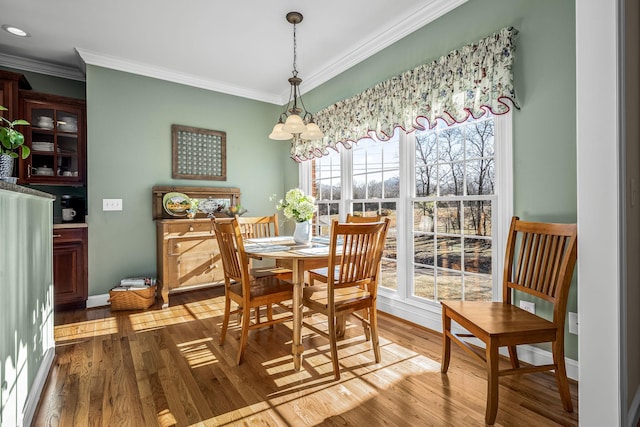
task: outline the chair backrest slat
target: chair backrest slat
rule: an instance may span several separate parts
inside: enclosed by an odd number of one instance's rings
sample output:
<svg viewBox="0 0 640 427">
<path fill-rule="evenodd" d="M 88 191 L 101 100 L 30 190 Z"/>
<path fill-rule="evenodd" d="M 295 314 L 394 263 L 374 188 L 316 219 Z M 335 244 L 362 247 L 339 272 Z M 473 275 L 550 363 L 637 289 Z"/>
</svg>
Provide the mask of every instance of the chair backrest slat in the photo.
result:
<svg viewBox="0 0 640 427">
<path fill-rule="evenodd" d="M 577 228 L 575 224 L 560 224 L 525 222 L 514 216 L 512 221 L 507 244 L 503 282 L 503 300 L 509 303 L 513 301 L 512 290 L 523 292 L 546 300 L 554 304 L 554 320 L 558 314 L 564 321 L 564 313 L 566 306 L 569 288 L 577 256 Z"/>
<path fill-rule="evenodd" d="M 279 231 L 277 214 L 269 216 L 257 217 L 252 217 L 236 216 L 236 219 L 240 227 L 243 238 L 258 238 L 278 236 L 279 235 Z"/>
</svg>

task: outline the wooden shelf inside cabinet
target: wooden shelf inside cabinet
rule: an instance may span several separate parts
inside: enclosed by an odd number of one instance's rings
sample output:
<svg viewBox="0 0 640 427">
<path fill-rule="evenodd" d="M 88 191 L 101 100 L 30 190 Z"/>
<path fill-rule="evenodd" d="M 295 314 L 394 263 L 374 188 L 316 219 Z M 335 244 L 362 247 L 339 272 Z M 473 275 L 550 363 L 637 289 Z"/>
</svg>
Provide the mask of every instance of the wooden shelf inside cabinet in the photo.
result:
<svg viewBox="0 0 640 427">
<path fill-rule="evenodd" d="M 31 122 L 31 126 L 23 126 L 21 130 L 25 136 L 25 142 L 32 150 L 31 156 L 20 162 L 19 178 L 21 183 L 36 184 L 67 185 L 83 185 L 86 181 L 86 102 L 82 100 L 28 91 L 20 91 L 21 107 L 21 115 Z"/>
</svg>

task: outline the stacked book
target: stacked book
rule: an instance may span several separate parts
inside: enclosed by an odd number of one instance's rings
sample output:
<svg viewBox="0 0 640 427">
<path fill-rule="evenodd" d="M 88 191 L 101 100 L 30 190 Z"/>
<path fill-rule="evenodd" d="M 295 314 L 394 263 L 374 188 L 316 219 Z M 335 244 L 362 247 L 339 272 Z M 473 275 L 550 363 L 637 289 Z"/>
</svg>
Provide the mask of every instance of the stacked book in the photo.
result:
<svg viewBox="0 0 640 427">
<path fill-rule="evenodd" d="M 149 277 L 132 277 L 128 278 L 121 279 L 120 283 L 121 284 L 111 290 L 118 291 L 122 291 L 140 289 L 148 288 L 148 287 L 156 285 L 156 279 Z"/>
</svg>

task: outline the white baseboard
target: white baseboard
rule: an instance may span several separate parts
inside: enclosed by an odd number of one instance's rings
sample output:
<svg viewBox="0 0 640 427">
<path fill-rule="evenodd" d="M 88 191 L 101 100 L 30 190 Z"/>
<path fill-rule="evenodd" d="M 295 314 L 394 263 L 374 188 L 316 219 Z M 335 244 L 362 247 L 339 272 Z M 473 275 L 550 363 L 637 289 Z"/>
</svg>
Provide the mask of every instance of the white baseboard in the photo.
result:
<svg viewBox="0 0 640 427">
<path fill-rule="evenodd" d="M 426 307 L 419 305 L 413 305 L 400 300 L 379 296 L 377 307 L 380 311 L 399 317 L 437 332 L 442 333 L 442 320 L 441 313 L 433 307 Z M 518 355 L 520 360 L 527 363 L 539 365 L 549 364 L 553 363 L 552 353 L 535 346 L 527 345 L 522 346 L 518 346 Z M 576 360 L 565 358 L 565 363 L 568 377 L 577 381 L 579 380 L 579 364 Z M 500 351 L 503 356 L 508 356 L 508 350 L 505 348 Z M 482 344 L 479 340 L 475 344 Z"/>
<path fill-rule="evenodd" d="M 637 389 L 629 411 L 627 417 L 628 423 L 628 427 L 636 427 L 640 422 L 640 387 Z"/>
<path fill-rule="evenodd" d="M 47 350 L 39 367 L 35 378 L 26 400 L 22 416 L 22 422 L 18 424 L 21 426 L 31 426 L 36 409 L 45 386 L 49 371 L 50 371 L 55 355 L 55 348 L 52 347 Z"/>
<path fill-rule="evenodd" d="M 89 296 L 86 302 L 86 307 L 87 309 L 105 306 L 109 306 L 111 304 L 108 302 L 109 298 L 109 294 L 99 294 L 101 295 L 97 295 Z"/>
</svg>

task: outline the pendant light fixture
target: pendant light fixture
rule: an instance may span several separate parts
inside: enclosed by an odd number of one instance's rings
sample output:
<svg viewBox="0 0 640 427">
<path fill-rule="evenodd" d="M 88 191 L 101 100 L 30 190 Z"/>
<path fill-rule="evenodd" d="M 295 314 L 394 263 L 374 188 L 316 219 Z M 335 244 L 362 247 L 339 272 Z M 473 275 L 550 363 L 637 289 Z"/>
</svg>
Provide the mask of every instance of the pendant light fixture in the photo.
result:
<svg viewBox="0 0 640 427">
<path fill-rule="evenodd" d="M 323 138 L 324 134 L 313 120 L 313 115 L 306 110 L 300 92 L 299 86 L 302 81 L 298 76 L 298 72 L 296 68 L 296 25 L 300 23 L 303 19 L 303 15 L 298 12 L 289 12 L 286 16 L 286 20 L 293 25 L 293 75 L 288 80 L 291 86 L 290 96 L 284 110 L 268 138 L 275 140 L 293 140 L 294 143 L 300 139 L 307 140 L 313 140 Z M 302 108 L 298 108 L 298 97 Z"/>
</svg>

